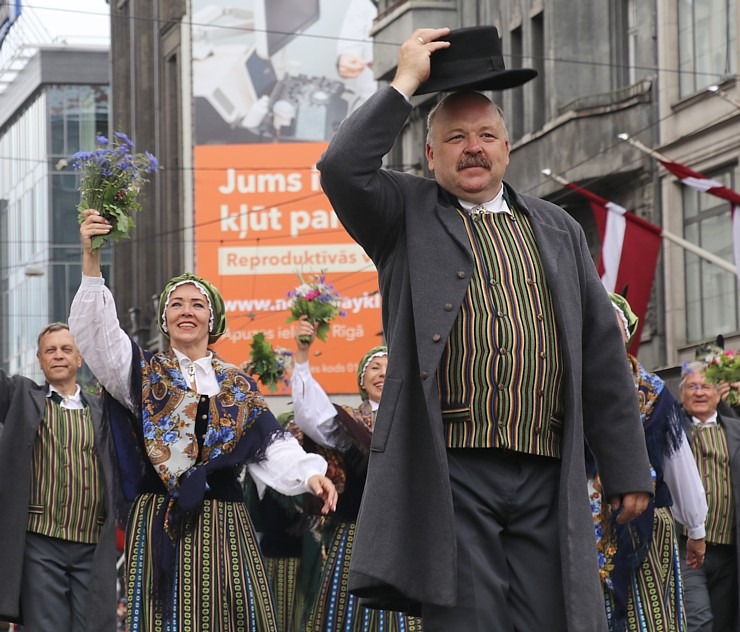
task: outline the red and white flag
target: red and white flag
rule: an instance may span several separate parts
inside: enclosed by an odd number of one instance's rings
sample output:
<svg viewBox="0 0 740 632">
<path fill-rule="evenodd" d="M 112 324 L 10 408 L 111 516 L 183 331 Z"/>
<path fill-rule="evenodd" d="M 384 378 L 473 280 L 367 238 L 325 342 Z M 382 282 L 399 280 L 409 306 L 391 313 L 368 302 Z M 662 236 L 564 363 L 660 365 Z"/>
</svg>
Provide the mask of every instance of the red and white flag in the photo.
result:
<svg viewBox="0 0 740 632">
<path fill-rule="evenodd" d="M 738 273 L 740 277 L 740 194 L 733 190 L 726 187 L 721 183 L 711 179 L 698 172 L 694 171 L 682 164 L 668 160 L 659 160 L 659 162 L 683 183 L 693 189 L 713 195 L 729 202 L 731 206 L 731 218 L 733 238 L 733 247 L 734 263 L 738 269 Z"/>
<path fill-rule="evenodd" d="M 591 206 L 601 242 L 601 251 L 597 267 L 603 284 L 608 291 L 620 293 L 627 285 L 629 289 L 628 300 L 634 312 L 641 320 L 630 351 L 635 355 L 639 346 L 640 334 L 647 308 L 662 240 L 662 228 L 641 218 L 630 211 L 575 184 L 567 182 L 566 186 L 586 198 Z"/>
</svg>

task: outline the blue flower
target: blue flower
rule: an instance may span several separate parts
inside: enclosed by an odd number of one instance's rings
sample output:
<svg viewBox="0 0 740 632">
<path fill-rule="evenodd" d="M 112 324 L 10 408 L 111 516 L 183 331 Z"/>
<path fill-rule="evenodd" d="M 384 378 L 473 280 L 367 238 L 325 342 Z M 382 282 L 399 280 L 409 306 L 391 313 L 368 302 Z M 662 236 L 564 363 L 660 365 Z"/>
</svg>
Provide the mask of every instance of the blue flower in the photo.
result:
<svg viewBox="0 0 740 632">
<path fill-rule="evenodd" d="M 219 448 L 215 448 L 211 451 L 210 456 L 211 459 L 218 457 L 220 454 L 221 456 L 222 450 Z"/>
<path fill-rule="evenodd" d="M 149 439 L 153 439 L 156 435 L 156 430 L 154 424 L 150 421 L 145 421 L 143 425 L 143 430 L 145 438 Z"/>
<path fill-rule="evenodd" d="M 157 421 L 157 427 L 163 430 L 172 427 L 172 418 L 168 415 L 164 415 Z"/>
<path fill-rule="evenodd" d="M 219 434 L 219 440 L 221 444 L 226 444 L 234 438 L 235 434 L 233 428 L 230 426 L 223 426 Z"/>
<path fill-rule="evenodd" d="M 169 445 L 177 441 L 179 437 L 178 433 L 170 430 L 162 435 L 161 439 L 164 444 Z"/>
<path fill-rule="evenodd" d="M 204 440 L 204 446 L 210 447 L 215 444 L 218 440 L 218 433 L 211 425 L 207 431 Z"/>
<path fill-rule="evenodd" d="M 134 148 L 134 144 L 133 142 L 125 133 L 116 131 L 114 134 L 118 139 L 123 140 L 126 145 L 130 148 Z"/>
</svg>

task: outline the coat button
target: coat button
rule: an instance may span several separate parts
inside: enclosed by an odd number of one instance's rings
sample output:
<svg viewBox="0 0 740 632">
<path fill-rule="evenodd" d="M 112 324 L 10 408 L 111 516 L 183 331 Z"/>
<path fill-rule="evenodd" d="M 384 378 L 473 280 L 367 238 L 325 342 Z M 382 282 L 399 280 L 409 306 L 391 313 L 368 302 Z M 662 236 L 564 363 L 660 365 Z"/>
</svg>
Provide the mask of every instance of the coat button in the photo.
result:
<svg viewBox="0 0 740 632">
<path fill-rule="evenodd" d="M 466 276 L 464 271 L 461 270 L 457 272 L 457 274 L 458 278 L 462 279 Z"/>
<path fill-rule="evenodd" d="M 444 306 L 444 310 L 448 312 L 452 311 L 453 307 L 454 306 L 450 303 L 446 303 Z"/>
<path fill-rule="evenodd" d="M 426 380 L 428 377 L 428 373 L 424 371 L 423 370 L 420 374 L 420 378 L 423 380 Z"/>
<path fill-rule="evenodd" d="M 433 342 L 439 342 L 441 339 L 441 335 L 439 334 L 434 334 L 432 337 Z"/>
</svg>

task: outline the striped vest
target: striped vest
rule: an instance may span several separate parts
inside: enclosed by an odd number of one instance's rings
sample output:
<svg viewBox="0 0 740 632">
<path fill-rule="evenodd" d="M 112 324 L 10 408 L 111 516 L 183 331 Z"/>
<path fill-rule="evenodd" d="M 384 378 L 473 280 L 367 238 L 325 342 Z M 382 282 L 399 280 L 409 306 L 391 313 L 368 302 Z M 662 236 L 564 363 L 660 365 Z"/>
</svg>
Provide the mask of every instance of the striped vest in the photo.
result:
<svg viewBox="0 0 740 632">
<path fill-rule="evenodd" d="M 563 368 L 552 300 L 529 219 L 506 199 L 514 213 L 489 213 L 473 216 L 460 209 L 475 259 L 471 281 L 443 353 L 439 373 L 440 399 L 448 448 L 497 447 L 543 456 L 560 457 L 563 417 L 561 385 Z"/>
<path fill-rule="evenodd" d="M 725 432 L 720 424 L 703 425 L 691 424 L 692 449 L 706 494 L 708 509 L 706 521 L 706 541 L 713 544 L 735 544 L 735 511 L 728 449 Z"/>
<path fill-rule="evenodd" d="M 45 415 L 39 427 L 33 450 L 31 492 L 29 503 L 27 530 L 42 535 L 82 543 L 97 543 L 101 527 L 105 519 L 105 508 L 103 484 L 95 452 L 93 424 L 88 406 L 81 410 L 65 408 L 47 397 Z"/>
</svg>

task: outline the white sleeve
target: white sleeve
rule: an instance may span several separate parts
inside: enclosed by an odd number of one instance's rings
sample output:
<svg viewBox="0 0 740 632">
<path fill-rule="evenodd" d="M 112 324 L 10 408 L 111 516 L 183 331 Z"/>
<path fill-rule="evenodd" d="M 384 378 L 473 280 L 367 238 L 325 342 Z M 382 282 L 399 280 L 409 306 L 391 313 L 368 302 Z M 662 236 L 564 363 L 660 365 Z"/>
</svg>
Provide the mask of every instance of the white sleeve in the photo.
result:
<svg viewBox="0 0 740 632">
<path fill-rule="evenodd" d="M 664 479 L 670 490 L 673 501 L 672 513 L 676 520 L 688 528 L 688 537 L 692 539 L 700 539 L 705 537 L 705 522 L 707 511 L 706 494 L 691 450 L 684 434 L 679 449 L 664 460 Z"/>
<path fill-rule="evenodd" d="M 68 322 L 72 334 L 83 358 L 98 381 L 115 399 L 133 411 L 133 405 L 130 399 L 130 388 L 132 352 L 130 339 L 120 326 L 113 297 L 102 277 L 89 277 L 83 275 L 80 286 L 72 302 Z"/>
<path fill-rule="evenodd" d="M 313 475 L 325 475 L 327 468 L 327 463 L 320 455 L 306 453 L 294 437 L 287 436 L 274 442 L 266 449 L 266 458 L 258 463 L 252 463 L 248 465 L 248 470 L 254 481 L 260 498 L 264 497 L 265 487 L 270 487 L 282 494 L 292 496 L 309 492 L 308 481 Z"/>
<path fill-rule="evenodd" d="M 344 434 L 337 421 L 337 412 L 334 405 L 310 372 L 309 362 L 304 363 L 296 363 L 291 378 L 291 387 L 295 422 L 308 437 L 321 446 L 342 451 L 350 447 L 352 441 Z"/>
</svg>

